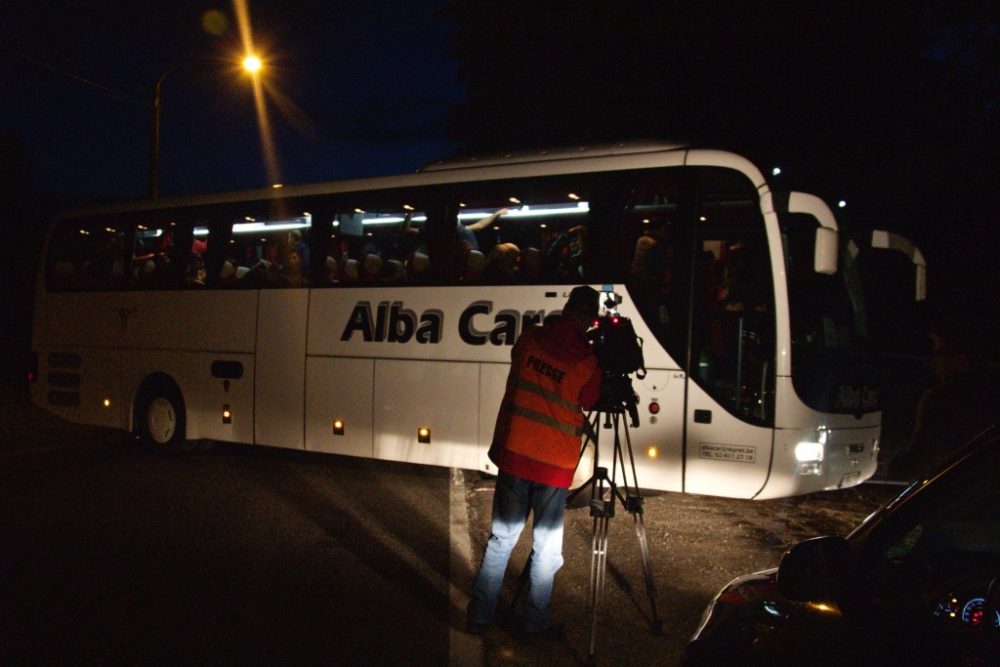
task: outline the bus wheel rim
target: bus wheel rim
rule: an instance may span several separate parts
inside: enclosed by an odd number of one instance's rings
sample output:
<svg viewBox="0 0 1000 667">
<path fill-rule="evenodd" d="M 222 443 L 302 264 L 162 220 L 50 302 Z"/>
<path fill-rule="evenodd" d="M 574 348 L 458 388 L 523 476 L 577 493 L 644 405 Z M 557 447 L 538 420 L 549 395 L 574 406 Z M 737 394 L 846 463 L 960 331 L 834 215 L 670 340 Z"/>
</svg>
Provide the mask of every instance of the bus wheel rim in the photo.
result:
<svg viewBox="0 0 1000 667">
<path fill-rule="evenodd" d="M 176 428 L 176 415 L 173 404 L 165 398 L 158 397 L 151 401 L 148 411 L 148 429 L 151 439 L 158 444 L 167 444 L 172 438 Z"/>
</svg>

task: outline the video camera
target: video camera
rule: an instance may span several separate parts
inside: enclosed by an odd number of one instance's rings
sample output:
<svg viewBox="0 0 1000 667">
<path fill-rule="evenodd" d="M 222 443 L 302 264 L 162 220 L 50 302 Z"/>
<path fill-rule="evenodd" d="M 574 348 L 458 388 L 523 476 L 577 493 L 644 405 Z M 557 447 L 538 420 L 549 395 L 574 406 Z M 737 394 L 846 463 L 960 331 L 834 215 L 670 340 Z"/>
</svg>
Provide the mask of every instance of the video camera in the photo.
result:
<svg viewBox="0 0 1000 667">
<path fill-rule="evenodd" d="M 601 397 L 596 407 L 599 411 L 612 412 L 628 411 L 633 425 L 638 426 L 637 396 L 632 389 L 629 374 L 635 373 L 637 378 L 642 379 L 646 375 L 642 350 L 642 339 L 637 336 L 630 319 L 619 314 L 617 308 L 622 298 L 613 292 L 611 286 L 605 286 L 604 291 L 606 297 L 604 301 L 605 314 L 595 320 L 588 336 L 597 357 L 602 373 Z"/>
</svg>

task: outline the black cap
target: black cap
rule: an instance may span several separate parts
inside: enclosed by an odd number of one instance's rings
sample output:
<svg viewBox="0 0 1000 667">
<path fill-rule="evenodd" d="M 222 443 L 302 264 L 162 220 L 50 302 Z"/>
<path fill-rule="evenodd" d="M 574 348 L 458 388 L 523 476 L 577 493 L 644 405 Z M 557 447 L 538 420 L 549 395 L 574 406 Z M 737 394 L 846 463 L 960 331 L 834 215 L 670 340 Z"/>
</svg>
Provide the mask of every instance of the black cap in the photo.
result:
<svg viewBox="0 0 1000 667">
<path fill-rule="evenodd" d="M 599 305 L 600 293 L 591 287 L 587 286 L 579 286 L 572 289 L 563 310 L 572 310 L 583 314 L 590 318 L 596 318 L 599 311 Z"/>
</svg>

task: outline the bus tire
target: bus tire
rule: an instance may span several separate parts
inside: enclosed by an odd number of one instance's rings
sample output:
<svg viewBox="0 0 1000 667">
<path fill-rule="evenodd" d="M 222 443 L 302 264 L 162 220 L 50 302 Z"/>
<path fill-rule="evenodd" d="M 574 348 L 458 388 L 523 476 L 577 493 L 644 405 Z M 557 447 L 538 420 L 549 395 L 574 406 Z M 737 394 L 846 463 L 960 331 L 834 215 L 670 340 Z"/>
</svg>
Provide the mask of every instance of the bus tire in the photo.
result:
<svg viewBox="0 0 1000 667">
<path fill-rule="evenodd" d="M 155 383 L 144 390 L 137 399 L 136 414 L 136 434 L 141 443 L 150 447 L 165 450 L 177 450 L 185 443 L 185 430 L 186 426 L 184 402 L 176 387 L 165 383 Z"/>
</svg>

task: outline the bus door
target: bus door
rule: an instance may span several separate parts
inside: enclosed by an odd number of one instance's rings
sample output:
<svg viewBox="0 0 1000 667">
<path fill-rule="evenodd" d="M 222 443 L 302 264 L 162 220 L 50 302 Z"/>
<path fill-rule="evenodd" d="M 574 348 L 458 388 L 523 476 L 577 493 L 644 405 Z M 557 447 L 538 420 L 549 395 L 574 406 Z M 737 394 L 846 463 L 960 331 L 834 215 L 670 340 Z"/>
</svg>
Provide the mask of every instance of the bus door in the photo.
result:
<svg viewBox="0 0 1000 667">
<path fill-rule="evenodd" d="M 774 334 L 771 266 L 758 193 L 750 180 L 739 171 L 714 167 L 683 167 L 652 171 L 631 184 L 619 253 L 628 282 L 628 291 L 643 322 L 669 357 L 661 364 L 647 353 L 649 368 L 663 368 L 642 385 L 652 396 L 669 395 L 677 407 L 677 415 L 662 414 L 659 422 L 673 425 L 665 435 L 664 459 L 676 465 L 680 491 L 751 498 L 765 484 L 770 463 L 773 419 Z"/>
<path fill-rule="evenodd" d="M 759 212 L 745 219 L 735 218 L 713 224 L 707 214 L 697 216 L 691 288 L 689 367 L 686 415 L 685 492 L 752 498 L 767 482 L 773 439 L 774 356 L 775 352 L 774 315 L 770 262 L 763 226 L 752 223 L 760 218 Z"/>
</svg>

